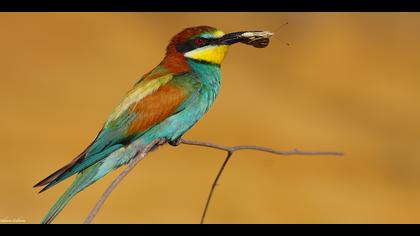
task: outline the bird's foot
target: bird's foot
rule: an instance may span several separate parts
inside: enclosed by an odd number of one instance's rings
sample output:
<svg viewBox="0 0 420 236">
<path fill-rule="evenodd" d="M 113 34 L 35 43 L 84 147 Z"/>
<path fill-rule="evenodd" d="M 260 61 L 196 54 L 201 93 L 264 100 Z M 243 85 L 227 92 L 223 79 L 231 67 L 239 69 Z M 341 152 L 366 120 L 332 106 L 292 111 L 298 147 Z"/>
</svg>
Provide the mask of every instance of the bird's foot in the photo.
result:
<svg viewBox="0 0 420 236">
<path fill-rule="evenodd" d="M 181 138 L 177 138 L 177 139 L 172 141 L 168 141 L 168 143 L 172 146 L 179 146 L 181 143 L 182 139 Z"/>
</svg>

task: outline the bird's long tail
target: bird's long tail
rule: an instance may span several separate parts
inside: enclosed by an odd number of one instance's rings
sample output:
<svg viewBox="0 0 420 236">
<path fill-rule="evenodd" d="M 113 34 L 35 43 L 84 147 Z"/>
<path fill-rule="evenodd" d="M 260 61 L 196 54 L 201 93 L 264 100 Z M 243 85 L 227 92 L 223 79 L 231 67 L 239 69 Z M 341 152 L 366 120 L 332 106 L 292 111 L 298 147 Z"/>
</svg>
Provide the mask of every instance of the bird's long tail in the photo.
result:
<svg viewBox="0 0 420 236">
<path fill-rule="evenodd" d="M 86 187 L 85 183 L 85 179 L 83 175 L 84 174 L 79 174 L 72 184 L 66 191 L 59 199 L 51 208 L 42 221 L 41 224 L 50 224 L 58 215 L 72 198 L 79 192 Z"/>
<path fill-rule="evenodd" d="M 51 208 L 46 215 L 40 224 L 48 224 L 52 222 L 58 215 L 72 198 L 78 193 L 86 188 L 111 171 L 113 169 L 109 168 L 99 174 L 98 171 L 103 164 L 103 162 L 99 162 L 79 173 L 74 181 L 71 185 L 66 191 L 59 199 Z"/>
<path fill-rule="evenodd" d="M 41 224 L 48 224 L 52 222 L 63 209 L 67 204 L 75 195 L 101 178 L 113 170 L 123 165 L 128 163 L 136 154 L 135 147 L 127 151 L 126 148 L 116 151 L 103 160 L 91 166 L 79 173 L 73 183 L 52 207 L 44 218 Z"/>
<path fill-rule="evenodd" d="M 144 147 L 142 142 L 145 140 L 139 140 L 126 148 L 121 148 L 115 151 L 106 158 L 87 168 L 78 174 L 76 178 L 72 184 L 60 198 L 53 206 L 49 211 L 41 223 L 44 224 L 48 224 L 52 222 L 63 209 L 70 200 L 78 193 L 112 171 L 130 162 L 137 154 L 140 149 Z"/>
</svg>

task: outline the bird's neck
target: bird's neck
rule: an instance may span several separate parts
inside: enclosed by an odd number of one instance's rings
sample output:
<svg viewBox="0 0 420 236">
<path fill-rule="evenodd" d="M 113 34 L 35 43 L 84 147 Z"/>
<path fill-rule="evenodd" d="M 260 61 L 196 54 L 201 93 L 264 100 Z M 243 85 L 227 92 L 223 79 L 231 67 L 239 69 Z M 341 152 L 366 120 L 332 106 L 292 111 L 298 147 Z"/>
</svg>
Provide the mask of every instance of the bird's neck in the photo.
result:
<svg viewBox="0 0 420 236">
<path fill-rule="evenodd" d="M 187 59 L 187 62 L 190 67 L 191 71 L 198 75 L 199 78 L 203 85 L 217 93 L 220 87 L 221 75 L 220 65 L 189 59 Z"/>
<path fill-rule="evenodd" d="M 199 91 L 200 97 L 199 95 L 200 104 L 204 104 L 203 111 L 204 113 L 207 112 L 215 100 L 219 92 L 220 88 L 221 74 L 220 65 L 213 64 L 201 62 L 200 61 L 187 59 L 188 65 L 189 63 L 190 71 L 196 75 L 202 85 Z"/>
</svg>

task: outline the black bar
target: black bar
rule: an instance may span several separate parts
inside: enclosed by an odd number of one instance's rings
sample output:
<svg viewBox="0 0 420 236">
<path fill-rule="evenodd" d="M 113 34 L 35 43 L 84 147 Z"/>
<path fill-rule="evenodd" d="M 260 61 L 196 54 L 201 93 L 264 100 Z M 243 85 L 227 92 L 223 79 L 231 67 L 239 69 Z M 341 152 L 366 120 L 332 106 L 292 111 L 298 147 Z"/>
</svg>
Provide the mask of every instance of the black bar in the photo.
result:
<svg viewBox="0 0 420 236">
<path fill-rule="evenodd" d="M 148 1 L 142 0 L 42 0 L 38 1 L 34 0 L 2 0 L 0 3 L 0 11 L 37 12 L 35 11 L 54 12 L 72 12 L 76 11 L 93 12 L 170 12 L 194 12 L 198 11 L 203 12 L 282 12 L 288 12 L 292 11 L 303 12 L 385 12 L 405 12 L 420 11 L 420 5 L 418 1 L 414 0 L 385 1 L 385 0 L 316 0 L 152 0 Z"/>
</svg>

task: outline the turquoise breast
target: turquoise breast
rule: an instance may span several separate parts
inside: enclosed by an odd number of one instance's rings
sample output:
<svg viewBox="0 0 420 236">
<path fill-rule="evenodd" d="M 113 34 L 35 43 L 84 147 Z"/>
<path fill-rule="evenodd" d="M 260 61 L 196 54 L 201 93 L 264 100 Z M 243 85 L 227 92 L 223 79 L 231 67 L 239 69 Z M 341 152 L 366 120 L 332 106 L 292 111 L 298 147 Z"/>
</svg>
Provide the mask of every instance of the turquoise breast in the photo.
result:
<svg viewBox="0 0 420 236">
<path fill-rule="evenodd" d="M 176 77 L 175 80 L 190 80 L 189 84 L 195 83 L 196 89 L 192 94 L 179 108 L 176 114 L 168 118 L 145 133 L 140 139 L 146 144 L 157 138 L 166 137 L 169 141 L 174 141 L 180 137 L 192 127 L 210 108 L 219 92 L 220 87 L 221 75 L 220 66 L 212 64 L 199 62 L 192 60 L 187 60 L 192 70 L 188 73 Z"/>
</svg>

